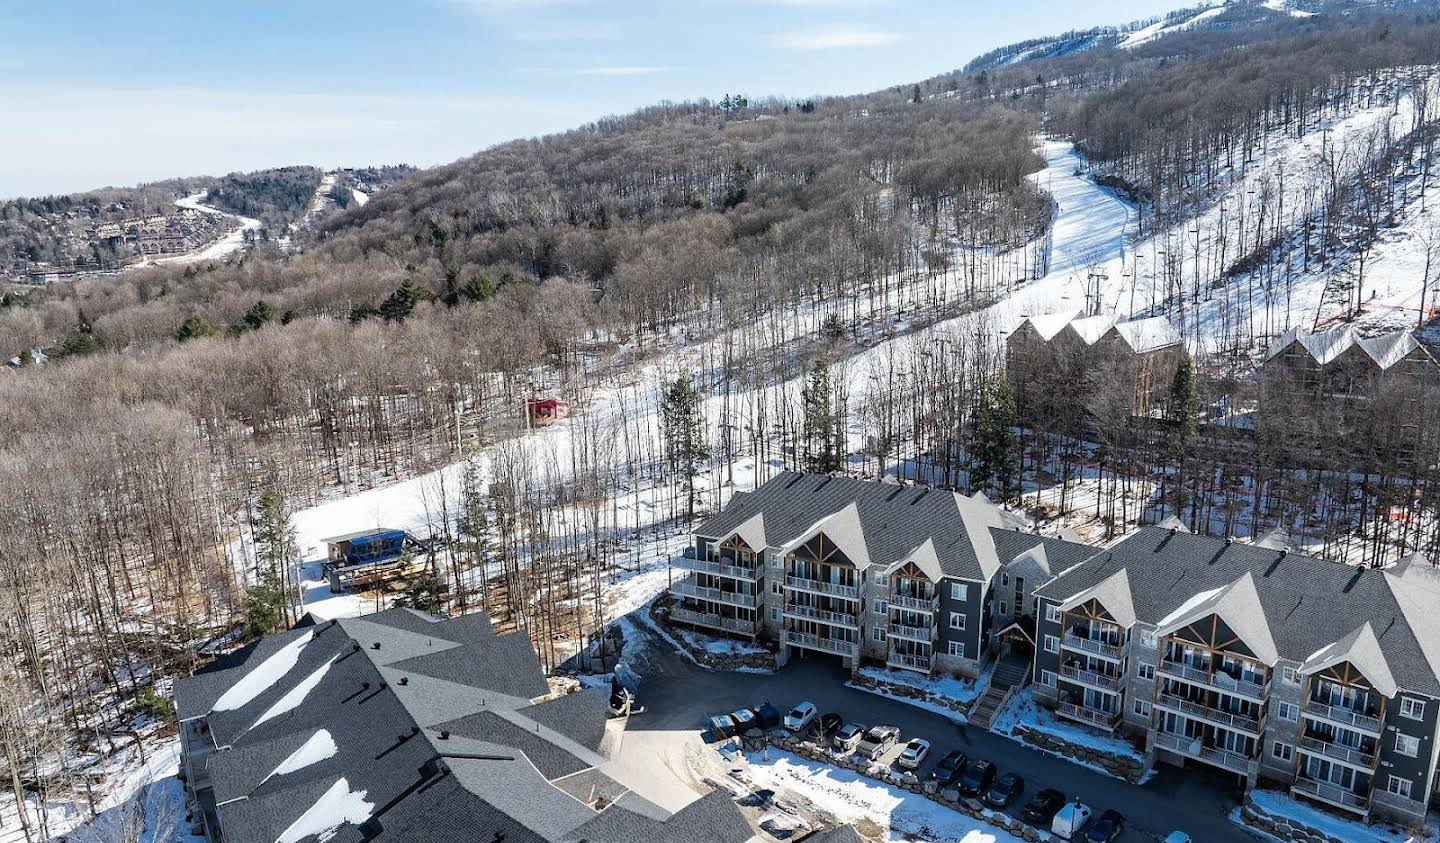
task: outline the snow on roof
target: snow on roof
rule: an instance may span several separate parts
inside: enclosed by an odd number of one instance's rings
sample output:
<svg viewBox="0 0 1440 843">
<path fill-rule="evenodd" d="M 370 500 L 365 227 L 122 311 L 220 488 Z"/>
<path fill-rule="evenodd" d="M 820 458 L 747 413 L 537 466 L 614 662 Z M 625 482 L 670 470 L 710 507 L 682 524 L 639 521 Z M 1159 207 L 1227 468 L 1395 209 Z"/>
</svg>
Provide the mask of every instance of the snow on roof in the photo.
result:
<svg viewBox="0 0 1440 843">
<path fill-rule="evenodd" d="M 1115 329 L 1123 341 L 1135 352 L 1141 353 L 1180 344 L 1182 340 L 1180 333 L 1167 318 L 1160 316 L 1122 322 L 1116 325 Z"/>
<path fill-rule="evenodd" d="M 1060 331 L 1076 317 L 1077 313 L 1073 311 L 1063 311 L 1026 317 L 1026 319 L 1040 336 L 1047 341 L 1054 338 Z"/>
<path fill-rule="evenodd" d="M 1070 611 L 1094 598 L 1122 627 L 1128 628 L 1136 622 L 1136 616 L 1131 595 L 1127 571 L 1122 568 L 1090 588 L 1073 595 L 1061 604 L 1061 611 Z"/>
<path fill-rule="evenodd" d="M 299 817 L 276 839 L 275 843 L 298 843 L 312 836 L 317 836 L 322 843 L 333 838 L 341 826 L 347 823 L 358 825 L 368 819 L 376 805 L 365 800 L 368 791 L 351 791 L 346 778 L 342 777 L 335 782 L 316 802 Z"/>
<path fill-rule="evenodd" d="M 302 650 L 313 638 L 313 631 L 307 631 L 274 653 L 239 680 L 220 697 L 212 707 L 211 711 L 226 711 L 241 708 L 279 681 L 298 661 Z"/>
<path fill-rule="evenodd" d="M 1317 363 L 1323 365 L 1333 360 L 1353 345 L 1356 339 L 1353 329 L 1347 325 L 1301 336 L 1297 339 Z"/>
<path fill-rule="evenodd" d="M 320 762 L 337 754 L 338 748 L 328 729 L 321 729 L 316 732 L 262 780 L 262 784 L 273 777 L 287 774 Z"/>
<path fill-rule="evenodd" d="M 1157 636 L 1167 635 L 1213 614 L 1219 617 L 1251 650 L 1264 664 L 1273 666 L 1279 657 L 1252 575 L 1248 571 L 1231 583 L 1193 596 L 1158 624 L 1156 632 Z"/>
<path fill-rule="evenodd" d="M 1342 639 L 1319 650 L 1308 658 L 1300 667 L 1302 674 L 1309 675 L 1341 663 L 1348 663 L 1358 670 L 1381 694 L 1388 698 L 1394 697 L 1398 688 L 1371 626 L 1368 621 Z"/>
<path fill-rule="evenodd" d="M 1071 320 L 1069 327 L 1077 334 L 1086 345 L 1092 345 L 1115 325 L 1115 319 L 1112 315 L 1104 314 Z"/>
<path fill-rule="evenodd" d="M 319 684 L 339 655 L 328 660 L 294 686 L 268 709 L 252 724 L 251 728 L 292 710 L 300 706 L 311 690 Z"/>
<path fill-rule="evenodd" d="M 733 534 L 746 544 L 752 551 L 762 551 L 766 545 L 766 540 L 764 528 L 763 513 L 759 512 L 748 519 L 737 528 Z"/>
<path fill-rule="evenodd" d="M 1360 338 L 1349 324 L 1307 334 L 1295 327 L 1278 336 L 1271 344 L 1263 358 L 1266 362 L 1280 354 L 1297 341 L 1318 365 L 1326 365 L 1354 346 L 1358 346 L 1382 371 L 1398 363 L 1415 350 L 1424 349 L 1409 330 L 1397 331 L 1371 338 Z"/>
<path fill-rule="evenodd" d="M 1382 371 L 1389 368 L 1402 360 L 1413 351 L 1422 347 L 1410 332 L 1402 330 L 1377 337 L 1360 340 L 1358 344 Z"/>
</svg>

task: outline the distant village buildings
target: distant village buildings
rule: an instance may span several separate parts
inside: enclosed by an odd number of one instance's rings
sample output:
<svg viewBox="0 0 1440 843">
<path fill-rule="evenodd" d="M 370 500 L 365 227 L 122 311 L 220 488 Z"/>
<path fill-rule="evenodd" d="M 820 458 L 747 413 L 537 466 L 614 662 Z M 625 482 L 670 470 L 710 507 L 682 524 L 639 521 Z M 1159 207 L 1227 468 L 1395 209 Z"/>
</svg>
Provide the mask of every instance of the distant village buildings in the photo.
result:
<svg viewBox="0 0 1440 843">
<path fill-rule="evenodd" d="M 1185 352 L 1180 334 L 1166 317 L 1120 321 L 1109 315 L 1082 317 L 1065 312 L 1026 317 L 1006 341 L 1006 369 L 1022 413 L 1031 416 L 1044 410 L 1045 400 L 1029 400 L 1038 389 L 1065 396 L 1066 402 L 1091 398 L 1104 389 L 1116 389 L 1115 397 L 1131 416 L 1148 415 L 1159 407 Z"/>
</svg>

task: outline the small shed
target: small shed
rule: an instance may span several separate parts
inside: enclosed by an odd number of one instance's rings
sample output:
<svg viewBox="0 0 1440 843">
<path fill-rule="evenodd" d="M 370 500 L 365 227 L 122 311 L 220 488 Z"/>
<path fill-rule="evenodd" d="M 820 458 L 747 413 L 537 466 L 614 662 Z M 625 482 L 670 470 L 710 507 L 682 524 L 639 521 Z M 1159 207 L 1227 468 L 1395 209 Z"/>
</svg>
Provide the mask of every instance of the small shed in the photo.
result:
<svg viewBox="0 0 1440 843">
<path fill-rule="evenodd" d="M 526 406 L 527 421 L 530 425 L 543 427 L 551 425 L 557 421 L 568 417 L 569 411 L 569 404 L 565 400 L 554 398 L 544 398 L 536 396 L 527 399 Z"/>
<path fill-rule="evenodd" d="M 386 528 L 374 528 L 325 539 L 327 554 L 325 569 L 332 591 L 352 590 L 382 584 L 390 580 L 407 577 L 424 570 L 430 549 L 428 544 L 403 530 Z"/>
</svg>

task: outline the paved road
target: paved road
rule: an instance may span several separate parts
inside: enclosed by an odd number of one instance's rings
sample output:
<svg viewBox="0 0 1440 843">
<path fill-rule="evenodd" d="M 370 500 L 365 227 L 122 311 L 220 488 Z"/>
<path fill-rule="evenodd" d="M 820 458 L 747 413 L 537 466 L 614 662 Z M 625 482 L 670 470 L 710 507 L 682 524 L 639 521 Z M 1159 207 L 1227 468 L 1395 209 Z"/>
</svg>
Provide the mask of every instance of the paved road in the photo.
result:
<svg viewBox="0 0 1440 843">
<path fill-rule="evenodd" d="M 844 686 L 849 674 L 838 663 L 823 659 L 797 660 L 774 675 L 712 672 L 700 669 L 654 637 L 638 669 L 644 680 L 638 696 L 647 711 L 631 719 L 626 738 L 626 757 L 645 760 L 669 780 L 667 799 L 660 800 L 667 808 L 690 801 L 697 786 L 686 772 L 686 755 L 697 751 L 699 727 L 706 716 L 768 700 L 783 711 L 803 698 L 814 701 L 822 712 L 837 711 L 847 720 L 868 724 L 889 723 L 900 727 L 905 738 L 918 735 L 932 741 L 932 756 L 924 771 L 949 750 L 959 748 L 973 758 L 992 758 L 1001 770 L 1018 772 L 1026 779 L 1026 793 L 1012 811 L 1016 812 L 1031 793 L 1051 786 L 1094 807 L 1097 813 L 1113 806 L 1129 820 L 1124 843 L 1155 840 L 1178 827 L 1203 843 L 1254 842 L 1254 838 L 1229 821 L 1228 815 L 1240 802 L 1238 786 L 1202 770 L 1182 770 L 1164 765 L 1144 786 L 1136 786 L 1037 751 L 1008 738 L 972 727 L 957 725 L 941 715 Z"/>
</svg>

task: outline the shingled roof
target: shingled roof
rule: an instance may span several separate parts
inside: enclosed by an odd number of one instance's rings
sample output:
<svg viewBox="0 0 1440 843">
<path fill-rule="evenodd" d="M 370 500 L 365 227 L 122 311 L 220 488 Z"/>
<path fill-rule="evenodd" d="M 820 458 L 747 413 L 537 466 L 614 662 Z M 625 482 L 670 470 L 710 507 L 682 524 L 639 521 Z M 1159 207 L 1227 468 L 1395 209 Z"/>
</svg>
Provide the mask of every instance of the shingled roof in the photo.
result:
<svg viewBox="0 0 1440 843">
<path fill-rule="evenodd" d="M 700 525 L 695 534 L 720 542 L 745 528 L 753 534 L 757 515 L 763 525 L 763 547 L 789 548 L 823 531 L 859 567 L 879 566 L 883 570 L 909 557 L 930 540 L 930 547 L 944 576 L 987 582 L 1003 563 L 990 528 L 1015 528 L 1023 525 L 1019 517 L 1004 511 L 983 499 L 921 486 L 906 486 L 787 470 L 752 492 L 736 494 L 722 512 Z"/>
<path fill-rule="evenodd" d="M 463 839 L 521 841 L 606 840 L 610 830 L 633 829 L 629 840 L 676 839 L 739 843 L 753 836 L 742 815 L 726 795 L 703 799 L 672 816 L 625 785 L 609 757 L 623 729 L 623 721 L 607 719 L 606 689 L 588 690 L 552 699 L 532 646 L 524 634 L 496 635 L 483 614 L 445 620 L 400 608 L 356 619 L 340 619 L 264 638 L 241 664 L 176 682 L 176 698 L 181 720 L 203 723 L 202 738 L 218 749 L 204 757 L 214 814 L 227 840 L 287 843 L 386 841 L 417 843 Z"/>
<path fill-rule="evenodd" d="M 1062 574 L 1039 588 L 1038 595 L 1059 603 L 1099 586 L 1124 571 L 1135 621 L 1160 627 L 1174 626 L 1198 612 L 1221 612 L 1259 657 L 1273 664 L 1279 658 L 1302 664 L 1313 658 L 1322 661 L 1337 652 L 1354 653 L 1375 675 L 1371 681 L 1434 696 L 1439 695 L 1440 622 L 1434 621 L 1433 601 L 1440 598 L 1440 588 L 1418 568 L 1411 572 L 1364 569 L 1288 551 L 1145 526 Z"/>
</svg>

